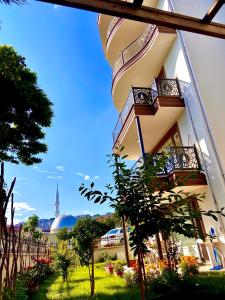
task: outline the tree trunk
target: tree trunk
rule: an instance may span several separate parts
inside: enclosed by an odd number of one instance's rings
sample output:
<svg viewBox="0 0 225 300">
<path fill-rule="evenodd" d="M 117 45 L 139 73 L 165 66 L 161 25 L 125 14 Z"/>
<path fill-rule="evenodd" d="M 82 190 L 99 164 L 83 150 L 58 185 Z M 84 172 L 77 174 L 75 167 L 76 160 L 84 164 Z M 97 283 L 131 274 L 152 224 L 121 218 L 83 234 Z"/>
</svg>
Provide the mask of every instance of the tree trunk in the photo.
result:
<svg viewBox="0 0 225 300">
<path fill-rule="evenodd" d="M 161 260 L 163 260 L 163 254 L 162 250 L 161 243 L 159 235 L 159 233 L 156 233 L 155 237 L 156 237 L 157 248 L 160 261 Z"/>
<path fill-rule="evenodd" d="M 141 300 L 145 300 L 145 286 L 143 278 L 143 265 L 141 249 L 140 245 L 139 234 L 139 228 L 138 223 L 135 224 L 137 235 L 137 241 L 138 257 L 138 267 L 139 277 L 140 293 L 140 298 Z"/>
<path fill-rule="evenodd" d="M 92 269 L 91 278 L 91 296 L 94 296 L 95 286 L 94 271 L 94 248 L 93 246 L 92 254 L 92 258 L 91 265 Z"/>
<path fill-rule="evenodd" d="M 122 217 L 122 221 L 123 231 L 124 241 L 125 253 L 127 265 L 129 268 L 129 253 L 128 246 L 127 235 L 125 223 L 125 219 L 123 215 Z"/>
</svg>

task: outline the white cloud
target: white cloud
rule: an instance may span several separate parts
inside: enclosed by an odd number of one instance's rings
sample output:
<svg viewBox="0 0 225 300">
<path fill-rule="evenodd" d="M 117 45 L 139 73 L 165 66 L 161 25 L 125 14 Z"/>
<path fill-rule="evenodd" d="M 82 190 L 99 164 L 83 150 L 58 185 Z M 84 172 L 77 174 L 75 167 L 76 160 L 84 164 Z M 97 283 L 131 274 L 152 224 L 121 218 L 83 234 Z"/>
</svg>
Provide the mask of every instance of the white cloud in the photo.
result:
<svg viewBox="0 0 225 300">
<path fill-rule="evenodd" d="M 84 175 L 84 174 L 80 172 L 76 172 L 76 175 L 82 177 L 83 177 L 84 180 L 89 180 L 93 181 L 100 178 L 100 177 L 96 175 L 92 178 L 90 178 L 92 177 L 88 175 Z"/>
<path fill-rule="evenodd" d="M 15 211 L 14 220 L 14 224 L 18 224 L 20 222 L 25 220 L 23 219 L 27 216 L 26 215 L 36 210 L 35 208 L 31 207 L 28 203 L 24 201 L 25 202 L 15 202 L 14 205 Z M 9 202 L 6 212 L 7 222 L 9 225 L 11 221 L 11 202 Z"/>
<path fill-rule="evenodd" d="M 54 10 L 58 10 L 59 6 L 60 5 L 54 4 L 53 8 Z"/>
<path fill-rule="evenodd" d="M 40 173 L 46 173 L 51 174 L 55 174 L 55 172 L 51 171 L 43 170 L 39 170 Z"/>
<path fill-rule="evenodd" d="M 16 178 L 17 182 L 19 180 L 28 180 L 30 178 L 26 177 L 18 177 Z"/>
<path fill-rule="evenodd" d="M 80 176 L 84 176 L 84 174 L 80 172 L 76 172 L 76 175 Z"/>
<path fill-rule="evenodd" d="M 83 210 L 82 213 L 83 214 L 88 214 L 92 216 L 93 216 L 93 213 L 87 210 Z"/>
<path fill-rule="evenodd" d="M 30 211 L 35 211 L 36 209 L 30 206 L 28 203 L 24 202 L 15 202 L 14 204 L 15 210 L 16 212 L 23 211 L 27 211 L 25 212 Z"/>
<path fill-rule="evenodd" d="M 56 169 L 60 171 L 64 171 L 64 166 L 60 165 L 59 165 L 55 167 L 57 168 Z"/>
<path fill-rule="evenodd" d="M 52 171 L 44 170 L 40 169 L 38 166 L 34 166 L 34 169 L 41 173 L 54 174 L 56 173 Z"/>
<path fill-rule="evenodd" d="M 47 178 L 51 179 L 55 179 L 59 180 L 63 178 L 63 176 L 47 176 Z"/>
</svg>

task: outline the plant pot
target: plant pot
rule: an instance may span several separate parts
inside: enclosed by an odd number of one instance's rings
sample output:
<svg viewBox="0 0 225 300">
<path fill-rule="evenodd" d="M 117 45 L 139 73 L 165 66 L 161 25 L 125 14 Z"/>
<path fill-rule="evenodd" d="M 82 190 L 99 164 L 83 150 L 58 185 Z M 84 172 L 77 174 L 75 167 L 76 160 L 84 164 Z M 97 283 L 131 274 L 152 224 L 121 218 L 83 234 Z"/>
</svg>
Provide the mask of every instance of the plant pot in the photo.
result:
<svg viewBox="0 0 225 300">
<path fill-rule="evenodd" d="M 136 268 L 137 266 L 137 262 L 134 258 L 134 260 L 129 260 L 129 267 Z"/>
<path fill-rule="evenodd" d="M 109 274 L 113 274 L 113 266 L 106 266 L 105 269 L 106 273 Z"/>
<path fill-rule="evenodd" d="M 114 270 L 114 275 L 120 277 L 124 276 L 123 275 L 123 271 L 117 271 L 115 272 Z"/>
</svg>

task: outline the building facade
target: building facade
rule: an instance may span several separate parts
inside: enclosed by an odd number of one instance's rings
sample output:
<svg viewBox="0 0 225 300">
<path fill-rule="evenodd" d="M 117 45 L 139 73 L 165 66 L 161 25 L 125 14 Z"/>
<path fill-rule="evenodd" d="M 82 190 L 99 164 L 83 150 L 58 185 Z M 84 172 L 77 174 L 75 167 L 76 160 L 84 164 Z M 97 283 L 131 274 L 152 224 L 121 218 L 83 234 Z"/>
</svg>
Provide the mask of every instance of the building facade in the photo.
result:
<svg viewBox="0 0 225 300">
<path fill-rule="evenodd" d="M 110 16 L 100 15 L 98 19 L 99 30 L 105 55 L 112 69 L 112 97 L 119 116 L 113 132 L 113 149 L 124 145 L 129 160 L 137 160 L 146 153 L 158 153 L 168 147 L 170 152 L 171 163 L 163 177 L 176 185 L 177 176 L 185 176 L 195 171 L 196 177 L 185 181 L 183 191 L 207 195 L 203 202 L 194 204 L 205 210 L 217 210 L 225 206 L 225 132 L 224 128 L 225 112 L 225 98 L 224 94 L 225 78 L 225 41 L 220 39 L 186 32 L 177 31 L 151 24 L 147 24 Z M 183 245 L 184 254 L 193 254 L 210 261 L 211 265 L 224 264 L 225 248 L 225 218 L 219 216 L 218 222 L 203 216 L 202 225 L 204 231 L 216 236 L 213 243 L 208 241 L 203 246 L 200 240 L 184 240 Z M 211 0 L 145 0 L 143 5 L 191 15 L 201 18 L 211 3 Z M 225 24 L 225 9 L 224 6 L 214 20 Z"/>
</svg>

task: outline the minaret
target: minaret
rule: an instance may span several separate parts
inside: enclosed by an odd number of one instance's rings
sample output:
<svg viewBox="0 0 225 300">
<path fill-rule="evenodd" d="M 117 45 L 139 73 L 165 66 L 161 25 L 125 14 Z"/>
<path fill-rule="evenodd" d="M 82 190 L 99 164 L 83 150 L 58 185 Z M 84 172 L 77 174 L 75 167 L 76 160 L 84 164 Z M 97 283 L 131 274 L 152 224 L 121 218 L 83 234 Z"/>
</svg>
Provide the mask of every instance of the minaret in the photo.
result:
<svg viewBox="0 0 225 300">
<path fill-rule="evenodd" d="M 58 187 L 58 183 L 57 186 L 56 196 L 55 207 L 55 218 L 57 218 L 58 217 L 60 213 L 59 208 L 59 196 Z"/>
</svg>

